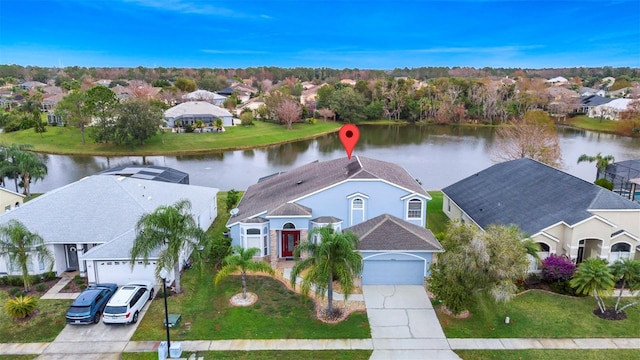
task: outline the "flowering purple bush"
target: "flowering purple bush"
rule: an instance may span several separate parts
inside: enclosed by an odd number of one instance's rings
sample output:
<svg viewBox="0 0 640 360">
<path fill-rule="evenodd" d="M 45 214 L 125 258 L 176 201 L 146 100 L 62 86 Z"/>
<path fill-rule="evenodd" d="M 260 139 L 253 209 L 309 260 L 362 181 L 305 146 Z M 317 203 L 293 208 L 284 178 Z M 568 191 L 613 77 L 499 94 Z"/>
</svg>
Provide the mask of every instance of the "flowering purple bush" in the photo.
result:
<svg viewBox="0 0 640 360">
<path fill-rule="evenodd" d="M 551 255 L 542 261 L 542 270 L 541 270 L 543 279 L 550 282 L 560 282 L 570 280 L 573 276 L 576 270 L 576 266 L 568 257 L 564 256 L 556 256 L 555 254 L 551 254 Z"/>
</svg>

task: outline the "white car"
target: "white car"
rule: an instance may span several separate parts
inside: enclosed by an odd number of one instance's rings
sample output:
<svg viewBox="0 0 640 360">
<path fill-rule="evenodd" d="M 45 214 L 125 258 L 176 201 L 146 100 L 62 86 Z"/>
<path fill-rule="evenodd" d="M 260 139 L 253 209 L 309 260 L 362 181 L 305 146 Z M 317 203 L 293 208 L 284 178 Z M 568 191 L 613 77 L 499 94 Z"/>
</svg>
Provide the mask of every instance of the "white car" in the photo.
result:
<svg viewBox="0 0 640 360">
<path fill-rule="evenodd" d="M 152 299 L 154 294 L 154 289 L 152 283 L 148 281 L 133 281 L 119 288 L 107 304 L 104 310 L 102 318 L 104 324 L 129 324 L 137 322 L 139 315 L 147 301 Z"/>
</svg>

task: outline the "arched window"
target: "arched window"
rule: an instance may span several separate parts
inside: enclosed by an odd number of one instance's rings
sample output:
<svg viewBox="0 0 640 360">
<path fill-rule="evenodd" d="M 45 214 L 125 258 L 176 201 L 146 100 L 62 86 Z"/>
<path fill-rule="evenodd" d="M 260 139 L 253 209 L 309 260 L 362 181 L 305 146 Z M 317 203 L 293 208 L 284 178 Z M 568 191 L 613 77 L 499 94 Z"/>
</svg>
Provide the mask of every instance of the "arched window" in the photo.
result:
<svg viewBox="0 0 640 360">
<path fill-rule="evenodd" d="M 365 211 L 365 206 L 364 201 L 362 198 L 356 197 L 351 200 L 351 225 L 354 225 L 364 221 Z"/>
<path fill-rule="evenodd" d="M 407 219 L 422 219 L 423 208 L 422 201 L 419 199 L 412 199 L 408 201 L 407 214 Z"/>
<path fill-rule="evenodd" d="M 288 222 L 283 225 L 283 229 L 295 229 L 295 225 L 292 223 Z"/>
<path fill-rule="evenodd" d="M 548 252 L 550 251 L 550 247 L 547 244 L 539 242 L 537 243 L 540 247 L 540 252 Z"/>
<path fill-rule="evenodd" d="M 620 260 L 629 259 L 630 255 L 631 248 L 630 244 L 619 242 L 621 243 L 616 243 L 611 246 L 609 260 L 610 264 Z"/>
</svg>

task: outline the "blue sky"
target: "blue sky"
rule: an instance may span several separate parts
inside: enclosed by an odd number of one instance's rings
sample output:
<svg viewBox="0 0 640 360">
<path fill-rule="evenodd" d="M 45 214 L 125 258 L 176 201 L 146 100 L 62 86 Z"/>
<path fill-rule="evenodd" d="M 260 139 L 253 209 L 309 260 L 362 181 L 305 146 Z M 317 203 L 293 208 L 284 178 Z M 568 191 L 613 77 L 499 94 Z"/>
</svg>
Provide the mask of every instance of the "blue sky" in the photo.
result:
<svg viewBox="0 0 640 360">
<path fill-rule="evenodd" d="M 241 1 L 191 0 L 0 0 L 0 64 L 35 65 L 39 66 L 206 67 L 240 68 L 261 66 L 384 69 L 427 66 L 514 67 L 524 68 L 625 66 L 640 67 L 640 0 L 601 1 L 585 0 L 492 1 L 476 0 L 443 1 L 315 0 L 247 0 Z"/>
</svg>

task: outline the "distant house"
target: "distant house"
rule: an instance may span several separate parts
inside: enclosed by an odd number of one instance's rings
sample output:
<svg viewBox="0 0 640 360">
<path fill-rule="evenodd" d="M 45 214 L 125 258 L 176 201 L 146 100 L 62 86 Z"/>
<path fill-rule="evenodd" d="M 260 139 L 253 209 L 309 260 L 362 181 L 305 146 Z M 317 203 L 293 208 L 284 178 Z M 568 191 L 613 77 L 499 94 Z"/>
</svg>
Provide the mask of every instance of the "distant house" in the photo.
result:
<svg viewBox="0 0 640 360">
<path fill-rule="evenodd" d="M 3 187 L 0 187 L 0 213 L 4 213 L 20 207 L 24 201 L 25 195 L 9 190 Z"/>
<path fill-rule="evenodd" d="M 565 78 L 561 76 L 557 77 L 556 77 L 546 80 L 545 82 L 549 83 L 555 86 L 564 85 L 568 83 L 568 79 Z"/>
<path fill-rule="evenodd" d="M 29 90 L 37 88 L 41 88 L 47 86 L 47 84 L 41 82 L 35 81 L 26 81 L 17 85 L 20 89 L 28 91 Z"/>
<path fill-rule="evenodd" d="M 583 87 L 579 89 L 580 96 L 584 96 L 585 97 L 595 95 L 602 97 L 606 96 L 606 91 L 603 89 L 596 89 L 585 87 Z"/>
<path fill-rule="evenodd" d="M 238 117 L 240 117 L 242 113 L 246 109 L 247 109 L 251 110 L 255 118 L 256 116 L 257 118 L 257 111 L 259 107 L 265 105 L 265 103 L 264 98 L 258 97 L 251 99 L 247 102 L 243 104 L 235 109 L 236 115 Z"/>
<path fill-rule="evenodd" d="M 483 229 L 492 224 L 505 225 L 515 224 L 541 246 L 541 259 L 551 254 L 565 255 L 577 263 L 592 257 L 605 259 L 610 262 L 626 258 L 640 258 L 638 248 L 640 244 L 640 205 L 592 183 L 583 180 L 549 166 L 527 158 L 497 164 L 444 188 L 443 210 L 449 218 L 473 224 Z M 532 271 L 537 266 L 533 262 Z"/>
<path fill-rule="evenodd" d="M 603 104 L 605 104 L 613 100 L 613 99 L 597 95 L 590 95 L 586 96 L 580 96 L 580 112 L 588 115 L 591 111 L 591 109 Z"/>
<path fill-rule="evenodd" d="M 176 121 L 180 121 L 182 126 L 189 124 L 192 125 L 198 120 L 202 121 L 208 126 L 213 126 L 215 119 L 221 119 L 224 126 L 234 126 L 232 115 L 229 111 L 204 101 L 188 101 L 175 106 L 165 111 L 164 116 L 165 122 L 167 126 L 172 128 L 176 126 Z"/>
<path fill-rule="evenodd" d="M 105 282 L 124 284 L 132 280 L 148 280 L 156 284 L 155 270 L 160 249 L 153 251 L 147 264 L 140 258 L 131 264 L 130 251 L 134 241 L 136 223 L 141 215 L 155 211 L 159 206 L 175 204 L 178 200 L 187 199 L 192 203 L 191 213 L 198 226 L 205 231 L 217 217 L 216 188 L 211 188 L 123 176 L 94 175 L 46 193 L 0 216 L 0 224 L 4 224 L 13 219 L 20 221 L 31 231 L 39 234 L 53 253 L 55 260 L 53 271 L 59 275 L 68 271 L 79 271 L 81 277 L 86 277 L 90 283 Z M 20 274 L 19 269 L 6 258 L 0 258 L 0 274 Z M 31 257 L 29 267 L 31 274 L 40 274 L 46 271 L 44 264 L 38 257 Z M 184 250 L 180 255 L 180 265 L 191 254 Z"/>
<path fill-rule="evenodd" d="M 588 116 L 594 118 L 602 118 L 612 120 L 619 120 L 621 112 L 628 110 L 629 104 L 634 101 L 639 101 L 632 99 L 613 99 L 606 103 L 593 107 L 589 109 Z"/>
<path fill-rule="evenodd" d="M 205 90 L 196 90 L 196 91 L 183 95 L 183 100 L 190 101 L 205 101 L 217 106 L 222 106 L 227 97 L 216 93 Z"/>
<path fill-rule="evenodd" d="M 362 284 L 410 284 L 423 285 L 432 261 L 432 254 L 444 250 L 431 232 L 426 227 L 426 206 L 431 197 L 407 171 L 395 164 L 355 155 L 350 161 L 346 157 L 322 162 L 313 162 L 283 173 L 279 173 L 266 177 L 249 187 L 227 223 L 233 243 L 246 248 L 256 247 L 261 250 L 256 257 L 270 262 L 272 266 L 292 258 L 295 248 L 299 242 L 308 238 L 308 233 L 313 229 L 327 226 L 338 232 L 351 231 L 361 239 L 360 250 L 364 263 Z"/>
</svg>

